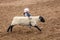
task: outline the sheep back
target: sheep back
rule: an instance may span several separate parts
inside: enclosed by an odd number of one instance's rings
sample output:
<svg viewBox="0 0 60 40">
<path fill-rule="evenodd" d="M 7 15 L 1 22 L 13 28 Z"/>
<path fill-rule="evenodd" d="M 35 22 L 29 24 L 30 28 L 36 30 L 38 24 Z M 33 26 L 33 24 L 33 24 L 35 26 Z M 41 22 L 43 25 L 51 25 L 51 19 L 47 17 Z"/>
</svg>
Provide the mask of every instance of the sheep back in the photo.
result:
<svg viewBox="0 0 60 40">
<path fill-rule="evenodd" d="M 36 25 L 36 21 L 38 18 L 38 16 L 33 16 L 29 17 L 32 19 L 30 21 L 29 18 L 28 17 L 20 16 L 15 16 L 12 21 L 11 25 L 19 24 L 22 25 L 22 24 L 25 25 L 29 25 L 29 22 L 31 22 L 31 23 L 33 26 Z"/>
</svg>

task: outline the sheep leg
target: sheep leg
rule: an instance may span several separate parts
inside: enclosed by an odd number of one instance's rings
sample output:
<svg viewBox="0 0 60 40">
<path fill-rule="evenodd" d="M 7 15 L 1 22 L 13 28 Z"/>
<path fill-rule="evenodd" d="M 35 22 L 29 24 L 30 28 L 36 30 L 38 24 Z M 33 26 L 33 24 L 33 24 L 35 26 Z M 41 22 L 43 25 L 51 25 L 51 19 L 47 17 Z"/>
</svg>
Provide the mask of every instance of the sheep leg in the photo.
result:
<svg viewBox="0 0 60 40">
<path fill-rule="evenodd" d="M 7 30 L 8 33 L 11 27 L 11 24 Z"/>
<path fill-rule="evenodd" d="M 36 28 L 40 31 L 42 30 L 37 26 L 33 26 Z"/>
<path fill-rule="evenodd" d="M 30 29 L 32 25 L 30 21 L 29 24 L 30 25 L 29 27 Z"/>
<path fill-rule="evenodd" d="M 9 32 L 9 29 L 12 33 L 12 29 L 14 25 L 10 25 L 8 29 L 7 28 L 7 32 Z"/>
<path fill-rule="evenodd" d="M 14 24 L 13 26 L 12 24 L 10 32 L 11 31 L 12 33 L 12 31 Z"/>
</svg>

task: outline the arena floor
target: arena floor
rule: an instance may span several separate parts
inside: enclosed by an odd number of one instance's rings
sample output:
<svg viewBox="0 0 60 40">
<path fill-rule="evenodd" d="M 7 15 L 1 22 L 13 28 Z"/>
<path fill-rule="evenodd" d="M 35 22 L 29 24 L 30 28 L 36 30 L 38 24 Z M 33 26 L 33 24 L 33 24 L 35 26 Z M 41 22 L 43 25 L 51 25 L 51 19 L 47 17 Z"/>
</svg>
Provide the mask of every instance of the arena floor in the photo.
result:
<svg viewBox="0 0 60 40">
<path fill-rule="evenodd" d="M 30 0 L 16 0 L 18 1 L 14 0 L 0 0 L 0 40 L 60 40 L 60 0 L 32 0 L 34 1 Z M 23 9 L 26 7 L 30 8 L 30 12 L 32 15 L 33 16 L 43 16 L 45 19 L 45 23 L 39 22 L 38 24 L 40 29 L 41 27 L 42 31 L 41 32 L 36 29 L 37 28 L 32 27 L 31 29 L 27 26 L 28 27 L 24 26 L 24 27 L 20 25 L 16 25 L 13 29 L 13 32 L 9 32 L 9 33 L 6 32 L 8 27 L 9 27 L 10 24 L 14 16 L 23 16 Z"/>
</svg>

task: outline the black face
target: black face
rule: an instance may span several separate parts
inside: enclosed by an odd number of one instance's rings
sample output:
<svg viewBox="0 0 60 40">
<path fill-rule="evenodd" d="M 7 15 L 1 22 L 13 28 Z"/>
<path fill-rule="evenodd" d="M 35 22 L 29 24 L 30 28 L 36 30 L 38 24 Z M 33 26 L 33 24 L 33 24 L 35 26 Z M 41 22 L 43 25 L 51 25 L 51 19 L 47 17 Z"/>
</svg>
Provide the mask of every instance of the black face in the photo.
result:
<svg viewBox="0 0 60 40">
<path fill-rule="evenodd" d="M 39 18 L 41 22 L 45 22 L 45 20 L 41 15 Z"/>
</svg>

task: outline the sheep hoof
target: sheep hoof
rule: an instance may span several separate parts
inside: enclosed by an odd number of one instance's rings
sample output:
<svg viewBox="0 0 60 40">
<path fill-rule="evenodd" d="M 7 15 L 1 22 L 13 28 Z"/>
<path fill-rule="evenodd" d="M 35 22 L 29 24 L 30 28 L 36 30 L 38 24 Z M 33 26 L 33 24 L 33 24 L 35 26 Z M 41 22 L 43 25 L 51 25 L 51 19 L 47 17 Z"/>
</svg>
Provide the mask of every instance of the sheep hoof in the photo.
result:
<svg viewBox="0 0 60 40">
<path fill-rule="evenodd" d="M 41 32 L 41 29 L 40 30 Z"/>
</svg>

